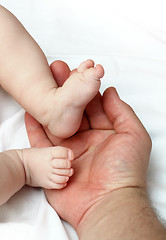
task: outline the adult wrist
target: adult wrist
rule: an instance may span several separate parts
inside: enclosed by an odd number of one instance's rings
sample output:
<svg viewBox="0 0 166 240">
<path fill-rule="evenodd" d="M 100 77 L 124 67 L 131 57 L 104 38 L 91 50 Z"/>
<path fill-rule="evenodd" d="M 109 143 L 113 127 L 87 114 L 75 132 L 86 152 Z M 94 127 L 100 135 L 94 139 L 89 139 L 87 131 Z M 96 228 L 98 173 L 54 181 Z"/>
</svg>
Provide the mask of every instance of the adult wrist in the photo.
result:
<svg viewBox="0 0 166 240">
<path fill-rule="evenodd" d="M 121 239 L 125 240 L 132 239 L 147 239 L 155 239 L 155 234 L 161 234 L 164 236 L 163 240 L 166 236 L 166 231 L 162 225 L 157 218 L 151 206 L 150 201 L 147 196 L 146 190 L 143 188 L 130 187 L 132 188 L 124 188 L 111 192 L 106 195 L 92 206 L 85 214 L 79 224 L 77 230 L 80 239 L 82 240 L 87 239 L 85 240 L 101 239 L 99 240 L 114 239 L 118 240 Z M 153 229 L 151 233 L 147 233 L 149 229 Z M 154 228 L 157 231 L 153 232 Z"/>
</svg>

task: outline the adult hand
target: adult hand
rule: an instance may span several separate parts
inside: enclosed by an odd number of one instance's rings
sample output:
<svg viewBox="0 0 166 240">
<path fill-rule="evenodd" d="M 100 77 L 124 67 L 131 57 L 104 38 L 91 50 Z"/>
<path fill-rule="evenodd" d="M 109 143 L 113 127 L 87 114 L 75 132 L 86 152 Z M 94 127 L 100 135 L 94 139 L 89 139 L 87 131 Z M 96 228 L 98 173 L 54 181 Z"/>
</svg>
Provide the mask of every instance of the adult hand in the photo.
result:
<svg viewBox="0 0 166 240">
<path fill-rule="evenodd" d="M 151 141 L 149 136 L 145 129 L 131 108 L 119 98 L 118 94 L 114 88 L 108 88 L 104 93 L 102 98 L 99 94 L 88 104 L 86 111 L 86 124 L 83 123 L 82 132 L 81 130 L 71 138 L 61 141 L 54 139 L 54 144 L 58 144 L 72 149 L 75 155 L 75 159 L 72 166 L 75 172 L 68 183 L 67 187 L 61 190 L 45 190 L 46 195 L 49 202 L 52 206 L 63 219 L 67 221 L 77 230 L 82 222 L 86 220 L 87 213 L 91 211 L 92 208 L 95 209 L 95 204 L 112 192 L 124 188 L 145 188 L 146 184 L 146 173 L 151 147 Z M 26 124 L 28 134 L 32 147 L 45 147 L 53 145 L 48 139 L 43 131 L 42 126 L 26 114 Z M 56 82 L 60 76 L 56 75 Z M 54 63 L 54 75 L 56 70 Z M 62 79 L 64 74 L 60 74 Z"/>
</svg>

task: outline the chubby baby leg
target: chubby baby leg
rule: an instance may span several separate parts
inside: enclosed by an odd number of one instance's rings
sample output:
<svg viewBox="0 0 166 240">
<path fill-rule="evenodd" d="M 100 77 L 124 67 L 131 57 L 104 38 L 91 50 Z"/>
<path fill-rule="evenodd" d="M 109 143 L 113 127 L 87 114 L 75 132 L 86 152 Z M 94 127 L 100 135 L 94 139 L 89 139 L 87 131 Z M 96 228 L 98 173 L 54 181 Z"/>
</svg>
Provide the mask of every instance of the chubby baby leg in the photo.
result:
<svg viewBox="0 0 166 240">
<path fill-rule="evenodd" d="M 9 150 L 0 153 L 0 206 L 6 202 L 7 202 L 9 198 L 21 189 L 25 184 L 25 173 L 23 164 L 19 156 L 15 150 Z"/>
<path fill-rule="evenodd" d="M 48 127 L 51 132 L 55 135 L 59 137 L 65 138 L 70 136 L 74 134 L 78 129 L 80 125 L 82 117 L 83 112 L 87 104 L 95 97 L 99 90 L 101 84 L 100 80 L 104 75 L 104 70 L 102 66 L 98 65 L 94 66 L 93 60 L 86 60 L 85 62 L 81 63 L 77 69 L 66 81 L 62 87 L 57 89 L 54 95 L 54 101 L 50 104 L 54 103 L 54 107 L 51 112 L 51 116 L 48 123 Z"/>
<path fill-rule="evenodd" d="M 18 150 L 20 157 L 22 160 L 25 168 L 26 178 L 26 184 L 32 186 L 38 187 L 42 187 L 48 189 L 60 189 L 66 186 L 69 179 L 69 177 L 73 175 L 73 170 L 71 167 L 71 162 L 74 158 L 73 152 L 69 149 L 63 147 L 55 146 L 57 147 L 41 148 L 33 148 L 21 150 Z"/>
</svg>

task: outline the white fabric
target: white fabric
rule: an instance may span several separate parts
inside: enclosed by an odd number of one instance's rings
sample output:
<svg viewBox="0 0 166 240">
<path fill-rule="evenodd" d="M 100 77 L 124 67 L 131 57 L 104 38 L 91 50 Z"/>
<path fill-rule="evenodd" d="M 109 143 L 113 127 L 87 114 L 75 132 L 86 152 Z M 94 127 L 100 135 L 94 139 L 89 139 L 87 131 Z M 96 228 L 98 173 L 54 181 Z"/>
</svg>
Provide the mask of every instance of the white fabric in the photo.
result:
<svg viewBox="0 0 166 240">
<path fill-rule="evenodd" d="M 87 0 L 82 1 L 76 0 L 72 0 L 68 1 L 64 0 L 59 1 L 53 0 L 0 0 L 0 3 L 14 13 L 38 43 L 45 53 L 50 63 L 55 59 L 60 59 L 66 61 L 71 68 L 75 68 L 83 60 L 90 58 L 103 65 L 105 69 L 105 76 L 102 81 L 101 92 L 107 87 L 112 85 L 116 87 L 121 97 L 131 105 L 147 129 L 151 136 L 153 141 L 153 146 L 148 173 L 148 188 L 150 197 L 153 205 L 157 210 L 162 219 L 166 220 L 166 152 L 165 150 L 166 140 L 166 27 L 165 0 L 141 0 L 137 1 L 127 0 L 105 0 L 101 1 Z M 66 223 L 62 222 L 47 202 L 42 190 L 28 187 L 25 187 L 8 201 L 4 206 L 0 207 L 0 227 L 1 239 L 9 240 L 10 239 L 46 239 L 51 240 L 60 239 L 64 240 L 69 239 L 75 240 L 77 237 L 74 230 Z M 10 96 L 1 90 L 0 95 L 0 151 L 12 148 L 20 148 L 29 146 L 24 124 L 24 112 Z"/>
</svg>

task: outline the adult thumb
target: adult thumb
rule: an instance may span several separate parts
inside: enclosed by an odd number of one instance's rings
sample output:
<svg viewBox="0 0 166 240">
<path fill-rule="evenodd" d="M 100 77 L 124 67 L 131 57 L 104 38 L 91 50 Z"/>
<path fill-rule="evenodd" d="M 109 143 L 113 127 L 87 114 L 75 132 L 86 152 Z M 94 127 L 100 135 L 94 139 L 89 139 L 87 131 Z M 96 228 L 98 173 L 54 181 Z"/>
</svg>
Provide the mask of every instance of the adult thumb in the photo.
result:
<svg viewBox="0 0 166 240">
<path fill-rule="evenodd" d="M 113 123 L 115 131 L 118 133 L 128 133 L 135 134 L 133 133 L 139 134 L 141 133 L 145 135 L 149 135 L 141 122 L 131 107 L 126 103 L 120 99 L 118 94 L 115 88 L 111 87 L 107 89 L 106 90 L 103 95 L 103 106 L 106 114 L 110 121 Z"/>
</svg>

